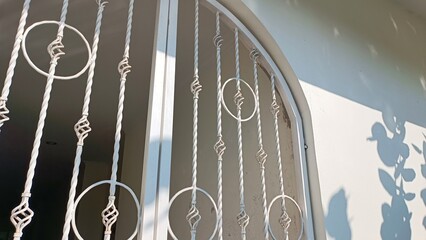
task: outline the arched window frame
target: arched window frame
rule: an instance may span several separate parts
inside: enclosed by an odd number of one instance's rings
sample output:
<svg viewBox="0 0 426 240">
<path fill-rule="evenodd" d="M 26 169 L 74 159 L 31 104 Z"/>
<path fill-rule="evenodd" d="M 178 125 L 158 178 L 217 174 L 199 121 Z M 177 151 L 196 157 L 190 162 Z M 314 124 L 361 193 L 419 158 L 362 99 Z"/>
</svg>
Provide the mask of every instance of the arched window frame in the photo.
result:
<svg viewBox="0 0 426 240">
<path fill-rule="evenodd" d="M 178 0 L 159 0 L 158 4 L 152 68 L 148 118 L 147 125 L 146 139 L 142 185 L 141 202 L 144 208 L 138 239 L 167 239 L 167 215 L 161 210 L 168 209 L 171 166 L 171 154 L 173 130 L 174 90 L 177 31 Z M 242 22 L 222 4 L 215 0 L 201 0 L 200 3 L 214 12 L 218 11 L 225 16 L 223 20 L 231 29 L 236 27 L 240 30 L 242 43 L 249 48 L 256 48 L 262 56 L 258 63 L 268 72 L 273 72 L 276 77 L 276 87 L 291 121 L 294 160 L 297 170 L 296 174 L 298 181 L 298 200 L 304 216 L 304 230 L 306 239 L 315 239 L 311 201 L 311 195 L 307 162 L 305 137 L 302 117 L 292 92 L 283 74 L 270 55 L 258 40 Z"/>
</svg>

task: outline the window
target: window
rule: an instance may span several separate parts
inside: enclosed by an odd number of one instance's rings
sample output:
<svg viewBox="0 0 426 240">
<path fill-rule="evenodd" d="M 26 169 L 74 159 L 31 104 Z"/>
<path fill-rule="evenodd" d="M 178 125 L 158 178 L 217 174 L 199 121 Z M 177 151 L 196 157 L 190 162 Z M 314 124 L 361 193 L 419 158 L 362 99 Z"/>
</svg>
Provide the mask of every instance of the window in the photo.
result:
<svg viewBox="0 0 426 240">
<path fill-rule="evenodd" d="M 110 2 L 104 8 L 89 114 L 91 132 L 85 140 L 76 197 L 95 182 L 110 179 L 114 150 L 118 155 L 117 177 L 120 184 L 114 200 L 119 214 L 118 221 L 112 225 L 111 239 L 127 239 L 136 226 L 139 231 L 138 239 L 173 239 L 167 232 L 169 225 L 178 239 L 187 239 L 192 235 L 206 240 L 216 229 L 225 239 L 240 239 L 243 229 L 237 222 L 237 215 L 245 212 L 250 218 L 246 234 L 249 239 L 265 239 L 265 214 L 275 198 L 268 217 L 272 232 L 279 239 L 285 238 L 280 222 L 281 186 L 277 153 L 276 127 L 279 137 L 285 190 L 287 211 L 291 220 L 289 235 L 291 239 L 296 239 L 303 228 L 303 239 L 313 239 L 313 231 L 301 119 L 283 76 L 269 55 L 247 28 L 221 4 L 210 0 L 200 1 L 199 11 L 198 60 L 194 65 L 194 22 L 195 10 L 193 1 L 160 0 L 156 1 L 137 1 L 134 6 L 132 33 L 128 62 L 133 67 L 127 76 L 122 129 L 116 129 L 121 74 L 116 72 L 116 65 L 124 58 L 128 2 Z M 36 215 L 24 231 L 24 239 L 57 239 L 61 236 L 76 148 L 82 147 L 75 137 L 73 126 L 80 117 L 86 85 L 87 73 L 77 79 L 69 81 L 54 80 L 47 117 L 40 148 L 30 205 Z M 35 131 L 46 78 L 40 74 L 36 76 L 23 57 L 19 57 L 11 93 L 8 102 L 11 120 L 6 122 L 0 135 L 1 147 L 1 177 L 2 182 L 1 189 L 6 197 L 1 199 L 0 237 L 11 236 L 15 230 L 8 221 L 10 211 L 19 201 Z M 103 185 L 92 189 L 82 198 L 76 211 L 76 225 L 84 239 L 96 239 L 106 233 L 99 215 L 111 200 L 108 181 Z M 72 73 L 83 67 L 87 53 L 83 51 L 83 42 L 71 31 L 65 30 L 63 41 L 65 54 L 57 64 L 57 73 Z M 41 69 L 49 69 L 50 61 L 40 49 L 56 37 L 57 25 L 43 25 L 27 34 L 28 54 Z M 88 3 L 70 3 L 67 24 L 74 26 L 92 43 L 97 5 Z M 27 28 L 33 23 L 50 15 L 54 20 L 63 7 L 41 3 L 32 3 L 31 9 L 46 9 L 30 16 Z M 241 118 L 251 118 L 246 121 L 238 121 L 238 109 L 234 103 L 237 82 L 245 101 L 241 108 Z M 220 161 L 214 147 L 218 140 L 218 130 L 226 147 Z M 262 156 L 256 157 L 261 147 L 267 155 L 264 173 L 266 184 L 262 185 Z M 276 125 L 271 109 L 274 91 L 279 109 Z M 23 6 L 8 0 L 6 8 L 17 14 Z M 193 226 L 198 232 L 192 232 L 186 218 L 189 210 L 188 206 L 198 208 L 190 213 Z M 201 92 L 193 85 L 194 71 L 198 73 Z M 197 202 L 191 194 L 195 177 L 196 169 Z M 141 209 L 140 214 L 132 201 L 134 196 L 140 201 Z M 218 189 L 222 186 L 222 201 L 218 200 Z M 12 36 L 2 40 L 11 46 Z M 0 74 L 6 75 L 6 66 L 2 65 Z M 5 35 L 12 35 L 15 30 L 12 26 Z M 133 198 L 126 190 L 126 185 L 134 192 Z M 105 214 L 115 215 L 116 211 L 111 208 Z M 247 215 L 241 215 L 239 219 L 242 225 Z M 222 114 L 218 125 L 218 107 Z M 218 90 L 218 68 L 221 85 Z M 258 88 L 254 79 L 257 70 Z M 218 172 L 222 171 L 222 185 Z M 172 199 L 173 203 L 169 213 L 169 204 Z M 218 218 L 222 220 L 222 224 L 216 224 Z M 16 26 L 16 22 L 4 25 Z M 141 224 L 137 226 L 139 213 Z M 220 38 L 223 44 L 218 48 Z M 217 61 L 219 52 L 220 66 Z M 276 87 L 272 87 L 272 78 Z"/>
</svg>

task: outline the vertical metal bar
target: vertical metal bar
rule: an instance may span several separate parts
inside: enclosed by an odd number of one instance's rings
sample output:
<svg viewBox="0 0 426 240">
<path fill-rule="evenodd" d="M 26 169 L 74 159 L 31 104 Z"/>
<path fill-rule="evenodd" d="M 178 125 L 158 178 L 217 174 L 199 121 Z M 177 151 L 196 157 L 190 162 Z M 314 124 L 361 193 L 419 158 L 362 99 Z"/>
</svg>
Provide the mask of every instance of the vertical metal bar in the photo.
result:
<svg viewBox="0 0 426 240">
<path fill-rule="evenodd" d="M 167 219 L 169 195 L 171 156 L 173 121 L 175 66 L 177 21 L 178 0 L 158 0 L 157 13 L 154 42 L 150 86 L 150 94 L 147 120 L 144 162 L 142 180 L 141 202 L 144 207 L 141 228 L 139 234 L 138 239 L 167 239 Z"/>
</svg>

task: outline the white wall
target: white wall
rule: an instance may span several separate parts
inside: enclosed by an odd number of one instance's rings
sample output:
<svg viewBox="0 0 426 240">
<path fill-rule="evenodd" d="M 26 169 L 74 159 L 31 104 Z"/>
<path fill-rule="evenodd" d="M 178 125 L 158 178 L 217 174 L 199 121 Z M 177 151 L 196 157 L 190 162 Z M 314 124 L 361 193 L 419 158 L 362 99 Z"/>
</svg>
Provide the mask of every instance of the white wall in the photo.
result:
<svg viewBox="0 0 426 240">
<path fill-rule="evenodd" d="M 425 165 L 426 116 L 424 111 L 426 87 L 426 21 L 393 2 L 384 0 L 325 0 L 319 1 L 297 0 L 243 0 L 273 37 L 278 47 L 284 54 L 298 78 L 310 108 L 323 210 L 328 239 L 425 239 Z M 401 177 L 394 178 L 397 173 L 396 164 L 401 168 L 405 160 L 403 187 L 405 197 L 394 188 L 401 186 Z"/>
</svg>

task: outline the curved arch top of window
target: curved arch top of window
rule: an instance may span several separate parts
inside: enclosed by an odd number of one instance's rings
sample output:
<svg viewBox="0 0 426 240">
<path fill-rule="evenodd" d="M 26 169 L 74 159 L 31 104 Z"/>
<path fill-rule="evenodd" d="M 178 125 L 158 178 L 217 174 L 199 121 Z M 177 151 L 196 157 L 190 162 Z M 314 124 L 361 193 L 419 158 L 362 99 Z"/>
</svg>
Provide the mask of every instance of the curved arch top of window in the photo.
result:
<svg viewBox="0 0 426 240">
<path fill-rule="evenodd" d="M 200 162 L 198 166 L 199 183 L 216 200 L 215 156 L 212 148 L 216 123 L 216 117 L 215 104 L 205 102 L 214 102 L 216 90 L 215 79 L 215 49 L 213 45 L 215 12 L 219 12 L 224 41 L 222 49 L 225 68 L 232 68 L 235 63 L 234 58 L 227 59 L 226 55 L 233 56 L 234 52 L 233 43 L 234 39 L 233 30 L 237 27 L 241 45 L 240 59 L 243 79 L 253 86 L 252 68 L 249 57 L 251 49 L 257 49 L 259 56 L 258 60 L 259 66 L 260 89 L 270 90 L 270 79 L 272 74 L 275 78 L 275 83 L 281 108 L 286 114 L 280 116 L 280 127 L 288 129 L 280 131 L 281 138 L 285 138 L 281 144 L 283 149 L 291 151 L 282 154 L 283 158 L 288 157 L 294 166 L 284 166 L 284 175 L 293 175 L 294 187 L 290 192 L 301 208 L 303 215 L 304 231 L 302 239 L 314 239 L 314 235 L 310 193 L 306 159 L 304 133 L 302 119 L 291 91 L 282 73 L 274 61 L 262 45 L 246 26 L 225 7 L 216 1 L 210 0 L 200 1 L 200 81 L 203 86 L 200 96 L 198 158 Z M 192 69 L 193 21 L 192 10 L 188 6 L 193 6 L 193 1 L 188 3 L 179 3 L 179 24 L 177 28 L 177 43 L 173 143 L 171 165 L 170 198 L 186 186 L 190 186 L 191 164 L 192 103 L 192 95 L 188 90 L 193 77 L 184 68 Z M 246 178 L 255 179 L 258 183 L 252 184 L 251 180 L 245 180 L 245 187 L 253 201 L 252 205 L 258 208 L 251 219 L 248 228 L 252 225 L 258 225 L 252 231 L 262 232 L 261 206 L 259 169 L 256 159 L 252 157 L 252 153 L 257 147 L 255 140 L 255 119 L 243 126 L 244 152 L 244 162 L 251 162 L 254 167 L 247 166 L 245 174 Z M 224 134 L 230 135 L 225 140 L 227 148 L 224 158 L 224 184 L 238 193 L 235 179 L 227 175 L 226 171 L 236 171 L 230 174 L 238 175 L 236 167 L 237 162 L 235 122 L 222 108 Z M 187 223 L 182 221 L 186 215 L 190 192 L 189 190 L 182 199 L 175 200 L 169 214 L 171 224 L 173 229 L 177 229 L 177 235 L 188 237 L 184 232 L 188 232 Z M 272 122 L 268 122 L 268 117 L 262 117 L 264 133 L 265 142 L 269 168 L 276 168 L 276 164 L 273 140 Z M 231 216 L 225 219 L 224 225 L 235 224 L 234 228 L 227 226 L 229 232 L 237 233 L 239 226 L 235 223 L 236 216 L 232 213 L 238 206 L 230 204 L 224 197 L 224 205 L 233 205 L 234 209 L 224 206 L 224 211 Z M 275 195 L 273 188 L 277 189 L 278 175 L 272 175 L 272 171 L 267 171 L 267 199 L 269 205 Z M 269 107 L 270 95 L 260 96 L 262 115 L 270 115 Z M 208 233 L 200 235 L 201 239 L 207 238 L 214 228 L 210 225 L 201 223 L 198 227 Z M 252 108 L 251 95 L 242 85 L 245 95 L 246 107 L 251 109 L 242 112 L 248 114 Z M 213 215 L 208 215 L 200 209 L 204 222 L 214 221 Z M 222 84 L 234 75 L 223 69 Z M 200 192 L 199 197 L 204 204 L 210 206 Z M 223 94 L 230 97 L 232 90 L 225 89 Z M 270 218 L 271 225 L 277 224 L 278 220 Z M 233 105 L 232 98 L 228 97 L 229 106 Z M 229 88 L 233 89 L 235 84 L 229 83 Z M 209 165 L 201 161 L 212 161 Z M 238 198 L 228 200 L 238 202 Z M 237 235 L 230 239 L 239 239 Z M 209 72 L 207 65 L 212 65 Z M 204 32 L 209 28 L 210 34 Z M 204 139 L 207 134 L 210 140 Z M 210 132 L 205 128 L 213 128 Z M 267 91 L 261 90 L 261 95 Z M 206 175 L 206 169 L 211 170 Z M 280 231 L 277 227 L 273 231 Z M 211 180 L 202 180 L 203 177 Z M 254 139 L 244 140 L 250 137 Z"/>
</svg>

